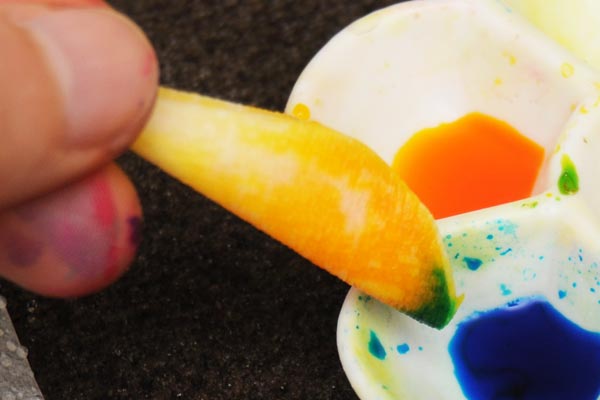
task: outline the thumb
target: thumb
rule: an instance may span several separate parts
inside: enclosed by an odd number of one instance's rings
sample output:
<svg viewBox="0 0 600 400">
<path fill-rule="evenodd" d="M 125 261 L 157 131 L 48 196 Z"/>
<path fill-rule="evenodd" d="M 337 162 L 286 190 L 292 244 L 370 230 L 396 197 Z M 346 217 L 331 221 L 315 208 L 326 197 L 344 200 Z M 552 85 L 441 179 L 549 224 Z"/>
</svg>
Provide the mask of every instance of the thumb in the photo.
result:
<svg viewBox="0 0 600 400">
<path fill-rule="evenodd" d="M 148 41 L 137 27 L 122 16 L 106 7 L 98 8 L 61 8 L 21 3 L 4 4 L 0 1 L 0 47 L 3 51 L 0 66 L 0 180 L 0 210 L 56 188 L 105 164 L 125 149 L 141 129 L 151 109 L 157 85 L 158 70 L 154 52 Z"/>
</svg>

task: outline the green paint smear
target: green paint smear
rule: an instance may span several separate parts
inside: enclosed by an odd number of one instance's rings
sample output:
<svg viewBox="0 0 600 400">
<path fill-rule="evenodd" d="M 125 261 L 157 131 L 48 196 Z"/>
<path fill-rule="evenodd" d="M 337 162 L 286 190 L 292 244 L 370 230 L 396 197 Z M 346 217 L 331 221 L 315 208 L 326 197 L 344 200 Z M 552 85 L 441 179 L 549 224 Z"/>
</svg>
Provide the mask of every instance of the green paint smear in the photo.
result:
<svg viewBox="0 0 600 400">
<path fill-rule="evenodd" d="M 530 208 L 532 209 L 537 207 L 539 203 L 537 202 L 539 201 L 532 201 L 534 202 L 524 203 L 521 206 L 525 208 Z"/>
<path fill-rule="evenodd" d="M 561 160 L 562 172 L 558 180 L 558 187 L 561 194 L 566 195 L 576 194 L 579 190 L 579 178 L 574 164 L 571 159 L 568 155 L 564 154 Z"/>
<path fill-rule="evenodd" d="M 437 268 L 432 271 L 431 279 L 432 281 L 432 290 L 434 295 L 432 300 L 417 310 L 409 311 L 404 311 L 407 315 L 431 327 L 439 329 L 445 327 L 454 315 L 462 299 L 451 296 L 444 268 Z"/>
</svg>

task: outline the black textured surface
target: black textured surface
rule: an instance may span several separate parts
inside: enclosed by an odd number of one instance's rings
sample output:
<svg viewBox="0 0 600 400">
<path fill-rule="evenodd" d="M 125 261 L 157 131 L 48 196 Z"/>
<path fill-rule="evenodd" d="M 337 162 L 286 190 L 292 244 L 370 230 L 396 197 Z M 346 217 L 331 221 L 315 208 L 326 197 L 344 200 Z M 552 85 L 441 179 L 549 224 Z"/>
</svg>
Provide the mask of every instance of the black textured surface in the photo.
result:
<svg viewBox="0 0 600 400">
<path fill-rule="evenodd" d="M 108 399 L 356 399 L 339 363 L 335 340 L 337 316 L 348 287 L 261 233 L 129 153 L 119 160 L 138 188 L 144 206 L 146 224 L 139 256 L 129 273 L 116 285 L 97 295 L 74 301 L 45 300 L 3 283 L 0 289 L 9 299 L 9 308 L 23 344 L 29 348 L 30 360 L 47 400 Z M 115 0 L 110 3 L 140 23 L 156 47 L 162 68 L 161 84 L 282 111 L 294 81 L 312 56 L 332 35 L 357 18 L 394 1 L 342 0 Z"/>
</svg>

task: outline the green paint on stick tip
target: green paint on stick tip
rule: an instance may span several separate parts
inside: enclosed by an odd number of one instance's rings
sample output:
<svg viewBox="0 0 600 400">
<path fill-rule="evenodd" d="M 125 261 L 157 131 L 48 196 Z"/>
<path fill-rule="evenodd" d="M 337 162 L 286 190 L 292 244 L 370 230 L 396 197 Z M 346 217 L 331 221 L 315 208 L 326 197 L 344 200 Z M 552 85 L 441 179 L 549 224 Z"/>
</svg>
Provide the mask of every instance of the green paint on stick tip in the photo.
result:
<svg viewBox="0 0 600 400">
<path fill-rule="evenodd" d="M 445 270 L 441 268 L 435 268 L 432 272 L 430 279 L 431 279 L 430 287 L 432 291 L 432 299 L 418 309 L 404 312 L 411 317 L 433 328 L 441 329 L 447 325 L 454 315 L 462 300 L 462 296 L 457 298 L 450 290 L 452 283 L 448 281 Z"/>
</svg>

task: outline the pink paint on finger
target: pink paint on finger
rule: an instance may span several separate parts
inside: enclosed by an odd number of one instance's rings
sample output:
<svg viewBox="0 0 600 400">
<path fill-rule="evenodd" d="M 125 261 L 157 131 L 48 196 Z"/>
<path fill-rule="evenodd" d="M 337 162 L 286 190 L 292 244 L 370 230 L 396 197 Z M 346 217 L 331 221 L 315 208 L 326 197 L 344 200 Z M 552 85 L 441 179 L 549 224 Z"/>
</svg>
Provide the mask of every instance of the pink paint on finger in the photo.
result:
<svg viewBox="0 0 600 400">
<path fill-rule="evenodd" d="M 89 280 L 99 279 L 109 281 L 117 277 L 122 271 L 123 259 L 135 253 L 138 244 L 130 239 L 132 228 L 132 218 L 140 218 L 133 216 L 128 217 L 120 214 L 113 194 L 114 186 L 105 173 L 99 173 L 53 195 L 40 200 L 18 210 L 19 217 L 30 226 L 49 249 L 62 259 L 71 272 L 71 278 Z"/>
<path fill-rule="evenodd" d="M 146 77 L 146 78 L 150 76 L 156 72 L 157 66 L 157 60 L 156 53 L 152 50 L 146 54 L 146 55 L 142 64 L 142 76 Z"/>
</svg>

